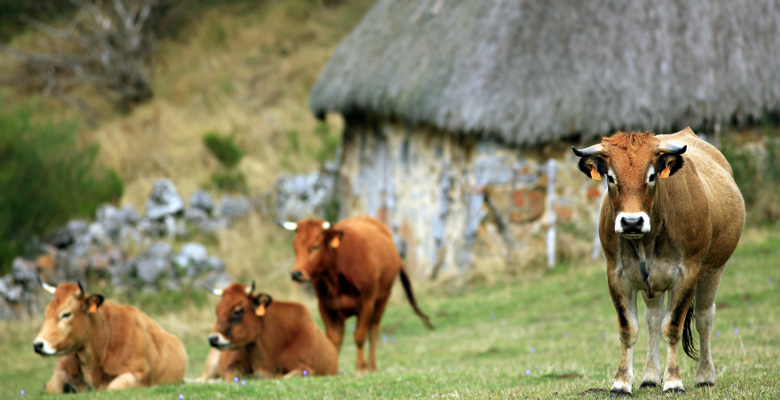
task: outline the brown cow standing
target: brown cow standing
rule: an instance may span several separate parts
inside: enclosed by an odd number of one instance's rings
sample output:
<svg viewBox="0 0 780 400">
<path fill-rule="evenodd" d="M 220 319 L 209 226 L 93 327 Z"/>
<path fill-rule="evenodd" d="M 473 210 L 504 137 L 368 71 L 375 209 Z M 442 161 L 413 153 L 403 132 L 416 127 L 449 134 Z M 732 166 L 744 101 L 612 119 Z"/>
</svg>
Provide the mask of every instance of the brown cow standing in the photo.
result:
<svg viewBox="0 0 780 400">
<path fill-rule="evenodd" d="M 608 193 L 602 201 L 599 229 L 600 238 L 607 261 L 607 275 L 610 294 L 617 312 L 621 344 L 621 357 L 614 383 L 610 391 L 612 395 L 631 394 L 633 375 L 633 348 L 638 336 L 636 296 L 640 291 L 647 306 L 646 319 L 648 330 L 648 355 L 641 388 L 658 386 L 662 382 L 659 358 L 659 338 L 663 337 L 667 345 L 667 360 L 663 378 L 663 392 L 684 393 L 678 362 L 678 344 L 682 340 L 685 353 L 696 360 L 689 321 L 695 318 L 701 346 L 696 379 L 696 387 L 714 385 L 715 372 L 710 352 L 710 336 L 715 314 L 715 298 L 724 266 L 737 246 L 743 229 L 745 217 L 744 203 L 727 160 L 716 148 L 699 139 L 689 128 L 675 134 L 654 136 L 649 133 L 618 133 L 584 150 L 572 149 L 580 158 L 579 167 L 588 176 L 596 180 L 607 177 Z M 669 292 L 668 311 L 664 307 L 664 293 Z"/>
<path fill-rule="evenodd" d="M 317 326 L 308 310 L 298 303 L 274 301 L 265 293 L 254 295 L 254 281 L 250 287 L 235 283 L 221 291 L 211 290 L 215 294 L 223 297 L 216 307 L 217 319 L 213 332 L 209 336 L 209 342 L 214 349 L 222 350 L 217 354 L 213 349 L 208 357 L 202 380 L 220 377 L 227 380 L 243 375 L 258 375 L 265 377 L 324 375 L 338 374 L 338 351 Z"/>
<path fill-rule="evenodd" d="M 106 301 L 99 294 L 87 295 L 80 284 L 62 283 L 56 289 L 41 282 L 43 288 L 55 296 L 46 309 L 43 327 L 33 343 L 34 350 L 44 356 L 61 356 L 54 373 L 45 388 L 48 393 L 58 393 L 75 388 L 82 390 L 87 386 L 97 389 L 115 389 L 166 384 L 177 384 L 183 381 L 188 359 L 183 345 L 177 338 L 164 331 L 155 321 L 133 306 L 119 305 Z"/>
<path fill-rule="evenodd" d="M 332 228 L 329 222 L 316 219 L 301 220 L 297 223 L 289 222 L 279 223 L 283 228 L 297 232 L 292 242 L 297 257 L 292 272 L 292 278 L 298 282 L 311 281 L 319 301 L 319 309 L 329 338 L 339 350 L 343 341 L 345 319 L 354 315 L 358 316 L 354 336 L 357 347 L 356 371 L 361 372 L 377 370 L 375 353 L 380 329 L 380 322 L 391 293 L 394 280 L 399 274 L 411 306 L 429 329 L 433 329 L 428 317 L 418 308 L 407 273 L 393 241 L 392 234 L 380 220 L 365 216 L 343 219 Z M 363 349 L 367 332 L 371 344 L 368 365 L 365 361 Z"/>
</svg>

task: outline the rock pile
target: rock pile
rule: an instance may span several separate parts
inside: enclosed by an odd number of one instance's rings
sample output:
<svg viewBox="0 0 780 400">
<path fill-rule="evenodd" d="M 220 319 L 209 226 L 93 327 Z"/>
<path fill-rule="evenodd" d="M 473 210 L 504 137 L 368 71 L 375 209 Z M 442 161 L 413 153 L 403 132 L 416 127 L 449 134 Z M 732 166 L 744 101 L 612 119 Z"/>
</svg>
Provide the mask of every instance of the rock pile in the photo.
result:
<svg viewBox="0 0 780 400">
<path fill-rule="evenodd" d="M 277 202 L 276 215 L 279 220 L 295 221 L 307 217 L 317 215 L 324 218 L 325 210 L 332 198 L 335 185 L 336 165 L 326 165 L 323 171 L 305 175 L 281 175 L 277 180 L 276 186 Z"/>
<path fill-rule="evenodd" d="M 250 211 L 251 205 L 247 198 L 225 196 L 215 203 L 208 192 L 199 190 L 191 195 L 188 208 L 172 182 L 161 178 L 155 183 L 142 218 L 130 204 L 121 208 L 106 204 L 97 209 L 95 221 L 73 220 L 46 235 L 40 245 L 41 255 L 32 261 L 19 257 L 13 261 L 12 273 L 0 278 L 0 319 L 13 319 L 29 313 L 38 313 L 48 299 L 38 300 L 37 277 L 38 273 L 52 284 L 78 280 L 84 282 L 89 278 L 103 279 L 121 290 L 176 290 L 185 285 L 223 286 L 232 281 L 225 271 L 225 263 L 220 259 L 210 254 L 204 245 L 194 242 L 186 242 L 177 253 L 170 243 L 186 241 L 193 229 L 208 235 L 228 226 L 235 220 L 245 217 Z"/>
</svg>

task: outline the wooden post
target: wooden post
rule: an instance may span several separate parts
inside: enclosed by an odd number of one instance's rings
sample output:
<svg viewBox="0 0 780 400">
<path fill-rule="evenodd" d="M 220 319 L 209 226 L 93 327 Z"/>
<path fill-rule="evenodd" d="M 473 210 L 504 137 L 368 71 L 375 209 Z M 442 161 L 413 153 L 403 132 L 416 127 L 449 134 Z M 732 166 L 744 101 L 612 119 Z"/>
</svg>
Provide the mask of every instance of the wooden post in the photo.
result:
<svg viewBox="0 0 780 400">
<path fill-rule="evenodd" d="M 555 263 L 555 259 L 556 219 L 554 204 L 555 198 L 554 184 L 556 172 L 556 162 L 554 159 L 550 159 L 547 164 L 548 180 L 547 195 L 550 219 L 550 225 L 548 230 L 546 239 L 547 245 L 547 257 L 548 267 L 553 267 Z"/>
</svg>

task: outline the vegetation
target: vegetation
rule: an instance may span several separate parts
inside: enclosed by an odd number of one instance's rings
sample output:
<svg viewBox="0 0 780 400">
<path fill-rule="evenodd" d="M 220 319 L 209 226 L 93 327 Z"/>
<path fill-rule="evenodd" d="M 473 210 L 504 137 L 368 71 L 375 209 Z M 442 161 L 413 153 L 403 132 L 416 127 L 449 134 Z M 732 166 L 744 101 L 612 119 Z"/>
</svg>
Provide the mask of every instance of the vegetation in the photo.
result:
<svg viewBox="0 0 780 400">
<path fill-rule="evenodd" d="M 234 136 L 222 136 L 215 132 L 210 132 L 204 135 L 203 140 L 204 144 L 209 151 L 219 160 L 221 167 L 218 171 L 213 172 L 211 176 L 211 182 L 218 188 L 224 191 L 231 192 L 247 192 L 246 176 L 240 171 L 236 170 L 236 167 L 244 155 L 244 153 L 234 141 Z"/>
<path fill-rule="evenodd" d="M 99 168 L 95 163 L 99 148 L 94 144 L 81 149 L 75 142 L 75 135 L 79 125 L 71 121 L 54 123 L 50 120 L 36 121 L 31 118 L 31 110 L 28 106 L 0 112 L 0 190 L 3 194 L 0 198 L 0 251 L 0 276 L 10 270 L 12 258 L 24 251 L 24 247 L 34 235 L 41 235 L 75 217 L 93 217 L 98 204 L 119 200 L 123 191 L 122 181 L 114 170 Z"/>
<path fill-rule="evenodd" d="M 340 355 L 341 374 L 335 377 L 280 380 L 247 380 L 245 384 L 190 384 L 113 392 L 93 392 L 79 397 L 85 399 L 121 399 L 128 398 L 177 399 L 181 393 L 185 399 L 250 398 L 288 399 L 293 398 L 467 398 L 488 399 L 565 398 L 580 399 L 605 398 L 619 360 L 619 341 L 615 313 L 606 288 L 603 260 L 583 265 L 561 266 L 541 277 L 507 282 L 491 287 L 463 288 L 437 292 L 418 290 L 418 300 L 438 328 L 432 333 L 424 329 L 397 288 L 383 321 L 378 356 L 378 373 L 358 376 L 354 371 L 355 347 L 348 336 Z M 685 399 L 732 398 L 775 398 L 780 396 L 779 359 L 775 356 L 780 343 L 780 314 L 776 306 L 778 286 L 776 265 L 780 259 L 780 233 L 776 230 L 749 230 L 726 268 L 717 300 L 718 309 L 712 338 L 717 380 L 713 389 L 694 389 L 696 362 L 680 354 L 683 382 L 688 390 Z M 11 398 L 26 389 L 26 396 L 39 396 L 42 384 L 51 374 L 55 360 L 41 358 L 32 352 L 28 343 L 40 327 L 40 318 L 33 321 L 0 324 L 0 364 L 13 367 L 0 369 L 0 397 Z M 194 378 L 201 373 L 208 348 L 205 338 L 213 323 L 213 307 L 217 299 L 206 298 L 208 305 L 188 306 L 186 299 L 162 299 L 157 302 L 169 305 L 168 314 L 156 315 L 155 320 L 184 339 L 190 358 L 187 377 Z M 646 333 L 644 319 L 640 317 L 640 337 L 635 349 L 635 398 L 659 398 L 662 389 L 639 390 L 638 386 L 646 355 Z M 263 288 L 272 293 L 285 285 Z M 313 302 L 307 302 L 313 315 L 317 315 Z M 586 395 L 578 395 L 590 389 L 600 389 Z M 661 360 L 665 360 L 665 349 L 662 345 Z"/>
</svg>

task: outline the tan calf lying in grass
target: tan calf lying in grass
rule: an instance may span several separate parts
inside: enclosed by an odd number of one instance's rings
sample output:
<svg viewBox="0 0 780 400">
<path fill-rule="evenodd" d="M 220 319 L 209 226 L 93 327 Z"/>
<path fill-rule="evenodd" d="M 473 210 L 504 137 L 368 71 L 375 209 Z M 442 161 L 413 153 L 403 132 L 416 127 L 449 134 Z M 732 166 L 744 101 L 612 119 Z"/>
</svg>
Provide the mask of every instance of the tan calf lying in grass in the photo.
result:
<svg viewBox="0 0 780 400">
<path fill-rule="evenodd" d="M 61 356 L 54 373 L 45 388 L 48 393 L 61 393 L 75 389 L 80 390 L 90 387 L 97 389 L 117 389 L 164 384 L 177 384 L 183 381 L 188 359 L 184 346 L 177 338 L 164 331 L 157 323 L 135 307 L 110 303 L 99 294 L 87 295 L 80 284 L 62 283 L 56 289 L 41 282 L 45 290 L 55 296 L 46 308 L 44 325 L 33 343 L 35 352 L 44 356 Z"/>
<path fill-rule="evenodd" d="M 209 342 L 213 348 L 208 357 L 201 381 L 220 377 L 227 380 L 244 375 L 258 375 L 266 378 L 317 375 L 332 375 L 338 373 L 338 354 L 336 348 L 316 325 L 309 311 L 301 305 L 296 303 L 272 301 L 271 297 L 265 293 L 253 294 L 254 284 L 250 287 L 235 283 L 222 291 L 212 290 L 214 294 L 221 295 L 222 299 L 216 306 L 217 320 L 213 331 L 209 336 Z"/>
</svg>

